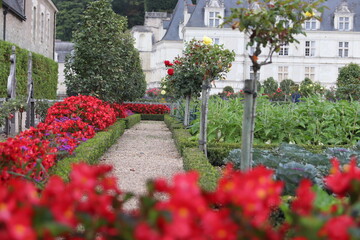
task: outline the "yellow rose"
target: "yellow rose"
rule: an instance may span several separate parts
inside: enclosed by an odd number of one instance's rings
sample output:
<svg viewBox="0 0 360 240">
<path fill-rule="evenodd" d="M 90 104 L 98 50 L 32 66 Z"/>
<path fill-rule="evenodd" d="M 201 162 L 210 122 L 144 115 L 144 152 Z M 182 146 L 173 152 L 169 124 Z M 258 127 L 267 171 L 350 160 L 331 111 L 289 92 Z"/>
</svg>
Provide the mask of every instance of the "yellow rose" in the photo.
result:
<svg viewBox="0 0 360 240">
<path fill-rule="evenodd" d="M 315 15 L 312 13 L 307 11 L 305 14 L 306 17 L 313 17 Z"/>
<path fill-rule="evenodd" d="M 165 95 L 166 93 L 165 89 L 164 91 L 163 89 L 161 92 L 162 95 Z"/>
<path fill-rule="evenodd" d="M 212 39 L 206 36 L 203 37 L 203 42 L 205 45 L 209 45 L 212 44 Z"/>
</svg>

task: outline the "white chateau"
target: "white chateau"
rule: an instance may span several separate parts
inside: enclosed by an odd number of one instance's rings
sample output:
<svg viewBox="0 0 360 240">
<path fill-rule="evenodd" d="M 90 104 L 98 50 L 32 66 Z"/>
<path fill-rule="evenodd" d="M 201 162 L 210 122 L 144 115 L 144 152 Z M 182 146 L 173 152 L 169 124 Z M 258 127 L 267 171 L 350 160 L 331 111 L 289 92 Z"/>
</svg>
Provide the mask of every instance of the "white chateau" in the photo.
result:
<svg viewBox="0 0 360 240">
<path fill-rule="evenodd" d="M 144 70 L 148 84 L 148 88 L 157 87 L 162 79 L 166 74 L 166 70 L 163 61 L 168 60 L 172 61 L 177 55 L 181 55 L 184 47 L 184 42 L 194 38 L 201 40 L 205 35 L 213 39 L 213 43 L 222 44 L 227 48 L 236 52 L 236 57 L 232 69 L 227 75 L 227 79 L 223 81 L 217 81 L 214 93 L 219 92 L 227 85 L 233 86 L 235 90 L 242 89 L 244 79 L 248 79 L 252 76 L 251 63 L 247 53 L 252 49 L 246 49 L 247 36 L 238 30 L 233 30 L 229 27 L 220 28 L 218 27 L 223 21 L 216 16 L 229 16 L 232 8 L 240 7 L 235 3 L 239 0 L 197 0 L 197 4 L 192 4 L 191 0 L 179 0 L 172 14 L 153 12 L 146 12 L 144 26 L 134 26 L 132 32 L 135 39 L 135 46 L 139 50 Z M 333 86 L 336 82 L 339 69 L 352 62 L 360 64 L 360 0 L 328 0 L 323 4 L 327 6 L 323 13 L 316 13 L 322 17 L 321 23 L 315 19 L 307 21 L 303 26 L 306 31 L 307 36 L 300 35 L 296 37 L 300 43 L 282 47 L 281 52 L 274 54 L 273 63 L 262 67 L 260 73 L 261 82 L 270 76 L 279 81 L 289 78 L 298 83 L 307 77 L 328 87 Z"/>
</svg>

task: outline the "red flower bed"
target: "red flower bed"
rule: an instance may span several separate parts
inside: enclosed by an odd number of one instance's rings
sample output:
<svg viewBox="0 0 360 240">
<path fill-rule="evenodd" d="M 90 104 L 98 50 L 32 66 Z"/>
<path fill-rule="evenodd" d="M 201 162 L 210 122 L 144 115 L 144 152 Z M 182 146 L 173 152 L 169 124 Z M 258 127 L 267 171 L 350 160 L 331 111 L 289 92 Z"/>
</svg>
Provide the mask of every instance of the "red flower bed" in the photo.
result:
<svg viewBox="0 0 360 240">
<path fill-rule="evenodd" d="M 37 127 L 24 131 L 14 138 L 10 138 L 5 142 L 0 143 L 0 165 L 2 173 L 0 181 L 4 182 L 17 177 L 29 177 L 37 181 L 45 180 L 46 172 L 60 159 L 72 153 L 79 144 L 95 136 L 95 127 L 102 129 L 112 124 L 116 119 L 115 114 L 115 110 L 105 103 L 100 100 L 93 97 L 82 96 L 68 98 L 50 108 L 45 123 L 39 123 Z M 119 105 L 116 112 L 119 116 L 124 116 L 127 110 Z"/>
<path fill-rule="evenodd" d="M 302 182 L 297 192 L 297 197 L 286 213 L 292 220 L 274 228 L 269 219 L 270 211 L 280 205 L 283 183 L 273 179 L 273 172 L 263 167 L 257 167 L 247 172 L 234 171 L 229 165 L 220 180 L 217 189 L 213 192 L 205 192 L 198 187 L 199 175 L 194 172 L 177 174 L 170 183 L 163 179 L 158 179 L 148 185 L 148 192 L 141 198 L 139 211 L 126 211 L 123 207 L 125 194 L 118 187 L 116 179 L 110 175 L 111 166 L 92 166 L 84 164 L 75 164 L 70 177 L 70 182 L 66 183 L 57 176 L 52 176 L 40 195 L 33 184 L 18 179 L 12 180 L 6 185 L 0 185 L 0 239 L 17 240 L 54 239 L 58 237 L 66 239 L 128 239 L 145 240 L 180 239 L 221 240 L 252 239 L 281 240 L 285 239 L 298 240 L 339 240 L 356 239 L 357 231 L 348 231 L 359 229 L 359 223 L 357 201 L 342 201 L 340 211 L 320 211 L 314 207 L 314 194 L 308 181 Z M 360 189 L 353 188 L 360 185 L 360 171 L 354 164 L 342 172 L 335 166 L 336 173 L 328 177 L 330 190 L 334 188 L 332 179 L 345 178 L 342 189 L 348 189 L 353 196 L 360 197 Z M 160 200 L 154 196 L 160 192 L 168 198 Z M 83 230 L 79 232 L 78 225 L 82 226 Z"/>
<path fill-rule="evenodd" d="M 128 110 L 129 109 L 126 109 L 124 105 L 116 103 L 112 103 L 111 106 L 115 111 L 116 117 L 119 118 L 125 118 L 131 114 Z"/>
<path fill-rule="evenodd" d="M 83 121 L 88 123 L 93 126 L 97 129 L 102 130 L 111 125 L 116 121 L 116 114 L 114 109 L 108 104 L 94 97 L 90 96 L 84 96 L 81 95 L 77 96 L 69 97 L 60 102 L 58 102 L 48 109 L 48 113 L 44 123 L 50 124 L 56 119 L 60 119 L 64 117 L 73 118 L 79 117 Z"/>
<path fill-rule="evenodd" d="M 170 112 L 170 108 L 168 106 L 160 104 L 134 104 L 128 103 L 130 104 L 123 104 L 124 107 L 130 110 L 135 113 L 144 114 L 165 114 Z"/>
</svg>

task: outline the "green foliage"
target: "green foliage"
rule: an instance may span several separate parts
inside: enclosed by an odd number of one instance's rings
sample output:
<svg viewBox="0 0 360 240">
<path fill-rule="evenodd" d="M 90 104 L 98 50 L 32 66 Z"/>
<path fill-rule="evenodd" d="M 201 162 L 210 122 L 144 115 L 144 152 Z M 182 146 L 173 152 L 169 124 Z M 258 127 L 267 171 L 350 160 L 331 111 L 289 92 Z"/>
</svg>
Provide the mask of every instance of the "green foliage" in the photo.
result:
<svg viewBox="0 0 360 240">
<path fill-rule="evenodd" d="M 144 9 L 144 0 L 113 0 L 112 3 L 112 7 L 115 13 L 116 13 L 122 16 L 126 16 L 128 20 L 129 29 L 136 25 L 143 25 L 144 21 L 145 10 Z"/>
<path fill-rule="evenodd" d="M 214 191 L 216 188 L 218 180 L 220 177 L 220 171 L 211 165 L 202 151 L 197 148 L 184 148 L 182 157 L 183 159 L 183 164 L 184 170 L 189 171 L 197 171 L 200 175 L 199 185 L 206 191 Z"/>
<path fill-rule="evenodd" d="M 26 111 L 27 106 L 26 103 L 25 98 L 20 97 L 20 98 L 13 99 L 7 100 L 9 101 L 3 102 L 0 106 L 0 127 L 4 126 L 5 125 L 5 121 L 10 115 L 11 114 L 17 111 L 22 111 L 20 112 Z"/>
<path fill-rule="evenodd" d="M 275 81 L 273 77 L 270 77 L 268 78 L 264 81 L 262 87 L 263 85 L 264 93 L 267 94 L 271 94 L 275 92 L 278 88 L 279 87 L 277 82 Z"/>
<path fill-rule="evenodd" d="M 319 94 L 321 95 L 325 93 L 325 88 L 320 85 L 322 84 L 318 83 L 314 83 L 311 79 L 307 78 L 306 78 L 300 83 L 300 87 L 299 90 L 302 97 L 309 97 L 313 95 Z"/>
<path fill-rule="evenodd" d="M 139 114 L 134 114 L 132 115 L 131 115 L 125 118 L 125 123 L 126 129 L 129 129 L 141 121 L 141 115 Z"/>
<path fill-rule="evenodd" d="M 107 131 L 98 132 L 94 137 L 79 145 L 74 152 L 74 154 L 68 157 L 61 160 L 51 169 L 50 174 L 59 176 L 65 180 L 69 180 L 69 172 L 70 174 L 72 164 L 81 162 L 85 162 L 91 164 L 98 164 L 101 156 L 107 151 L 125 131 L 125 124 L 124 120 L 120 120 L 114 124 L 107 129 Z"/>
<path fill-rule="evenodd" d="M 40 100 L 35 102 L 35 114 L 39 116 L 40 118 L 40 122 L 43 122 L 45 120 L 47 113 L 48 109 L 56 102 L 54 101 L 50 101 L 43 99 L 45 100 Z"/>
<path fill-rule="evenodd" d="M 280 82 L 280 87 L 284 93 L 288 95 L 291 94 L 292 87 L 295 86 L 295 82 L 293 80 L 289 79 L 285 79 Z"/>
<path fill-rule="evenodd" d="M 193 98 L 194 99 L 191 99 L 189 111 L 189 122 L 191 125 L 191 122 L 197 118 L 199 112 L 200 104 L 198 100 Z M 176 119 L 182 122 L 184 122 L 185 112 L 185 104 L 186 104 L 184 99 L 179 99 L 181 100 L 178 100 L 176 109 L 175 110 L 175 114 L 174 114 Z"/>
<path fill-rule="evenodd" d="M 54 61 L 41 55 L 32 52 L 33 68 L 34 92 L 34 97 L 38 99 L 55 99 L 56 95 L 58 76 L 58 64 Z M 27 83 L 28 61 L 29 52 L 16 46 L 16 75 L 17 83 L 16 92 L 18 96 L 27 96 Z M 0 97 L 4 98 L 7 97 L 7 79 L 9 75 L 10 71 L 10 61 L 11 49 L 14 44 L 4 41 L 0 41 L 0 62 L 3 64 L 0 64 Z"/>
<path fill-rule="evenodd" d="M 229 92 L 234 93 L 234 91 L 233 87 L 229 86 L 226 86 L 223 88 L 223 92 Z"/>
<path fill-rule="evenodd" d="M 340 69 L 340 71 L 337 80 L 337 93 L 336 93 L 339 98 L 344 99 L 351 100 L 349 99 L 358 100 L 360 99 L 360 67 L 359 65 L 354 63 L 350 63 L 350 64 Z"/>
<path fill-rule="evenodd" d="M 172 12 L 175 7 L 177 2 L 179 1 L 175 0 L 169 0 L 165 1 L 161 0 L 144 0 L 144 5 L 145 11 L 149 12 L 153 11 L 157 11 Z"/>
<path fill-rule="evenodd" d="M 82 21 L 79 28 L 74 34 L 74 46 L 75 54 L 67 63 L 65 69 L 67 92 L 69 96 L 80 94 L 87 95 L 92 95 L 109 102 L 120 102 L 135 99 L 144 95 L 146 86 L 145 78 L 141 68 L 140 60 L 138 51 L 133 47 L 133 39 L 129 32 L 126 32 L 127 23 L 125 18 L 118 15 L 113 12 L 109 0 L 99 0 L 90 4 L 82 17 Z"/>
<path fill-rule="evenodd" d="M 145 120 L 158 121 L 164 121 L 164 114 L 141 114 L 141 120 Z"/>
<path fill-rule="evenodd" d="M 332 102 L 324 101 L 318 97 L 313 97 L 296 104 L 291 104 L 281 105 L 270 102 L 264 98 L 259 98 L 257 106 L 257 116 L 254 137 L 255 144 L 290 142 L 298 144 L 331 145 L 337 145 L 354 144 L 360 140 L 360 103 L 344 101 Z M 241 142 L 241 136 L 243 108 L 243 104 L 240 99 L 231 99 L 227 101 L 216 99 L 211 99 L 209 103 L 208 130 L 208 142 Z M 191 128 L 191 132 L 195 135 L 199 133 L 199 120 L 195 120 Z"/>
</svg>

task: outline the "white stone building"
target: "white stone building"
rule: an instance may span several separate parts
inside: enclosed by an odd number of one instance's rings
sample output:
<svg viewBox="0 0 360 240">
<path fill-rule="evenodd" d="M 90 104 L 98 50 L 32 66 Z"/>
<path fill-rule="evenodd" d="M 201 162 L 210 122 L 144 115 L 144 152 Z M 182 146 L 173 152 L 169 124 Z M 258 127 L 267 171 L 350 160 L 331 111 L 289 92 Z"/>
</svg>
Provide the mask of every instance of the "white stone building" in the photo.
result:
<svg viewBox="0 0 360 240">
<path fill-rule="evenodd" d="M 58 11 L 56 7 L 51 0 L 2 0 L 2 8 L 0 5 L 0 10 L 1 14 L 0 19 L 0 39 L 6 41 L 13 43 L 23 48 L 45 56 L 54 60 L 55 36 L 55 32 L 56 14 Z"/>
<path fill-rule="evenodd" d="M 229 27 L 219 28 L 222 20 L 215 17 L 219 15 L 225 17 L 230 15 L 231 9 L 238 7 L 237 0 L 198 0 L 196 4 L 192 4 L 191 0 L 179 0 L 170 18 L 166 13 L 146 12 L 144 26 L 136 26 L 131 30 L 136 41 L 135 46 L 139 50 L 149 88 L 159 86 L 160 79 L 166 75 L 166 71 L 163 60 L 173 60 L 177 55 L 181 55 L 185 42 L 194 38 L 202 39 L 204 35 L 212 38 L 215 43 L 222 44 L 227 48 L 236 52 L 236 57 L 232 69 L 227 75 L 227 80 L 217 82 L 213 93 L 221 91 L 223 87 L 229 85 L 238 90 L 242 88 L 244 79 L 249 79 L 252 73 L 251 68 L 251 63 L 248 57 L 248 52 L 252 49 L 246 49 L 247 37 L 242 33 Z M 298 83 L 307 77 L 328 87 L 335 84 L 340 68 L 352 62 L 360 64 L 360 0 L 329 0 L 324 3 L 327 7 L 321 15 L 322 21 L 310 20 L 304 24 L 307 36 L 298 35 L 299 44 L 293 44 L 283 47 L 280 52 L 274 55 L 272 64 L 261 67 L 260 74 L 261 82 L 270 76 L 279 81 L 289 78 Z"/>
</svg>

